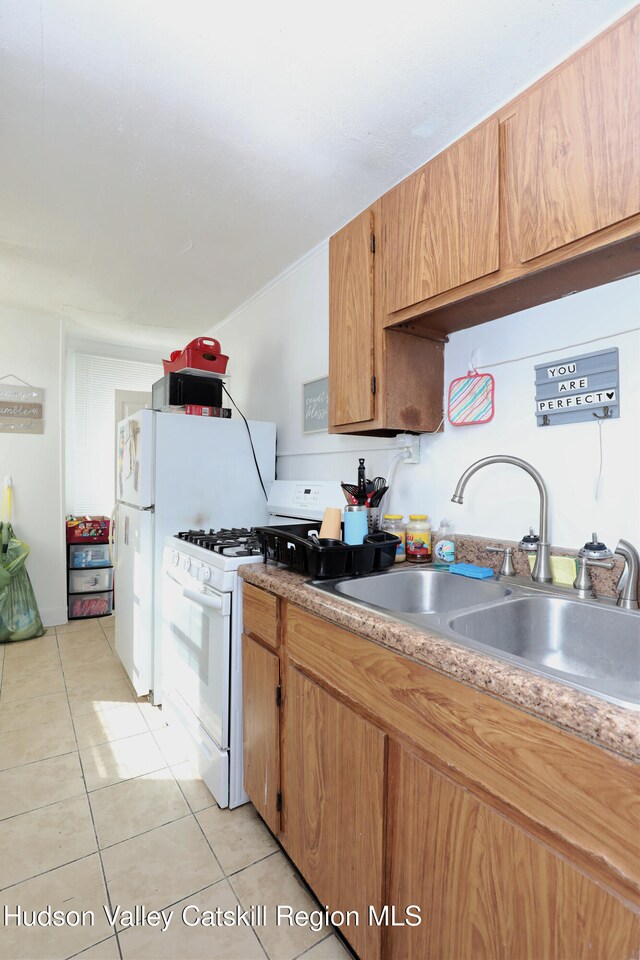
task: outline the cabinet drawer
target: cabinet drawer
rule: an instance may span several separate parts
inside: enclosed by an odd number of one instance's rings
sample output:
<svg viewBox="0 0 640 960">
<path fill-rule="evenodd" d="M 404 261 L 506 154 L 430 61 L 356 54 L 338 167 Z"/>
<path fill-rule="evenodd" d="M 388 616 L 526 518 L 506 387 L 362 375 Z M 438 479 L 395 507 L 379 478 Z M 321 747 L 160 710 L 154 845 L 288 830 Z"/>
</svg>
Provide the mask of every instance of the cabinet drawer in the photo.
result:
<svg viewBox="0 0 640 960">
<path fill-rule="evenodd" d="M 69 595 L 68 612 L 69 619 L 83 618 L 105 616 L 110 615 L 112 611 L 113 594 L 110 592 Z"/>
<path fill-rule="evenodd" d="M 278 601 L 275 596 L 246 583 L 243 586 L 243 620 L 245 632 L 249 633 L 260 639 L 270 647 L 275 649 L 279 646 L 278 627 Z"/>
<path fill-rule="evenodd" d="M 110 591 L 113 586 L 113 568 L 104 568 L 101 569 L 72 570 L 69 574 L 69 593 L 73 594 L 80 593 L 102 591 Z"/>
<path fill-rule="evenodd" d="M 100 567 L 107 567 L 111 565 L 109 553 L 109 546 L 106 542 L 102 544 L 90 543 L 86 545 L 82 544 L 69 546 L 69 566 L 73 569 L 80 569 Z"/>
</svg>

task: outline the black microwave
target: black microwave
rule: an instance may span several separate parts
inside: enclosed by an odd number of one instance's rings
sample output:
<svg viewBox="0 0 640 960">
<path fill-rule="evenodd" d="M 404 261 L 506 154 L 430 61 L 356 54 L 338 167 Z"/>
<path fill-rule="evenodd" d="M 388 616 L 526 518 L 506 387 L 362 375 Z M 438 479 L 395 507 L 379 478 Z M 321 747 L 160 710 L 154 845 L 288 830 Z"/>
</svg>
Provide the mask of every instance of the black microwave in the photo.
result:
<svg viewBox="0 0 640 960">
<path fill-rule="evenodd" d="M 222 407 L 222 379 L 215 377 L 200 376 L 179 372 L 171 372 L 153 384 L 152 389 L 152 410 L 162 411 L 174 406 L 183 406 L 189 404 L 214 407 Z"/>
</svg>

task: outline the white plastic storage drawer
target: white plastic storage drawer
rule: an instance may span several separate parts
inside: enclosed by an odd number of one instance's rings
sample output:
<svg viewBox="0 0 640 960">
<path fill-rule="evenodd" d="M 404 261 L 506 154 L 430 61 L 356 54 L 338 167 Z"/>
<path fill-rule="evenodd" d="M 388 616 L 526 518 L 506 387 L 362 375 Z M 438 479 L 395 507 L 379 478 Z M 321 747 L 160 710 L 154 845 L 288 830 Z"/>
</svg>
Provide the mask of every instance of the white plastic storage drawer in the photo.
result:
<svg viewBox="0 0 640 960">
<path fill-rule="evenodd" d="M 108 544 L 90 543 L 88 544 L 79 544 L 70 546 L 69 565 L 71 569 L 80 569 L 106 567 L 111 565 Z"/>
<path fill-rule="evenodd" d="M 112 613 L 112 607 L 113 593 L 100 593 L 69 595 L 68 613 L 69 619 L 89 617 L 106 616 Z"/>
<path fill-rule="evenodd" d="M 113 584 L 113 569 L 106 568 L 98 569 L 76 570 L 69 571 L 69 594 L 102 591 L 111 591 Z"/>
</svg>

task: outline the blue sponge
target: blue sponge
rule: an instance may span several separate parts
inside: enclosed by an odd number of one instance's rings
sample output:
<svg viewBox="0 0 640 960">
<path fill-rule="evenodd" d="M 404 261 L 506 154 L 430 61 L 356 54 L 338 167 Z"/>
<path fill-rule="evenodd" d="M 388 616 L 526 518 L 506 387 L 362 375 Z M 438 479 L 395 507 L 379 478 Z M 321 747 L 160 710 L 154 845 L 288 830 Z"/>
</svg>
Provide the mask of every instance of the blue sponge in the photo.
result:
<svg viewBox="0 0 640 960">
<path fill-rule="evenodd" d="M 480 579 L 486 579 L 494 576 L 494 569 L 467 563 L 457 563 L 449 566 L 449 572 L 455 574 L 471 578 Z"/>
</svg>

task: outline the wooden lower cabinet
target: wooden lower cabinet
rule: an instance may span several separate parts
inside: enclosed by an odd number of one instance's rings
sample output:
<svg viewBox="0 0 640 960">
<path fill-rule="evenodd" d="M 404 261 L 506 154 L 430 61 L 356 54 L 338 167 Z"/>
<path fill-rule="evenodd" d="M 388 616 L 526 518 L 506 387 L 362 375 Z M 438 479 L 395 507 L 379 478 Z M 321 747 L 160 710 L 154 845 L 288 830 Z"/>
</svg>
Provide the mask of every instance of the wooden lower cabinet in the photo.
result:
<svg viewBox="0 0 640 960">
<path fill-rule="evenodd" d="M 337 925 L 361 960 L 618 960 L 640 956 L 640 883 L 638 877 L 638 767 L 630 761 L 311 614 L 281 599 L 278 626 L 279 657 L 247 634 L 243 638 L 245 789 L 323 906 L 332 911 L 357 911 L 359 924 Z M 275 688 L 282 683 L 282 706 L 276 707 Z M 282 791 L 282 813 L 276 809 L 277 791 Z"/>
<path fill-rule="evenodd" d="M 384 959 L 459 960 L 513 960 L 526 957 L 535 960 L 605 960 L 636 956 L 640 935 L 637 918 L 622 902 L 477 797 L 392 740 L 389 745 L 388 842 L 389 877 L 388 900 L 402 912 L 408 903 L 421 906 L 422 924 L 396 928 L 388 941 Z"/>
<path fill-rule="evenodd" d="M 260 815 L 275 835 L 279 834 L 280 822 L 279 798 L 280 788 L 280 729 L 279 716 L 280 664 L 279 657 L 244 633 L 242 639 L 243 707 L 244 788 Z"/>
<path fill-rule="evenodd" d="M 285 848 L 322 904 L 333 911 L 355 911 L 360 922 L 341 925 L 341 931 L 361 958 L 381 957 L 381 928 L 368 923 L 370 906 L 380 910 L 383 887 L 383 847 L 385 734 L 293 667 L 287 669 L 283 735 L 283 841 Z"/>
</svg>

